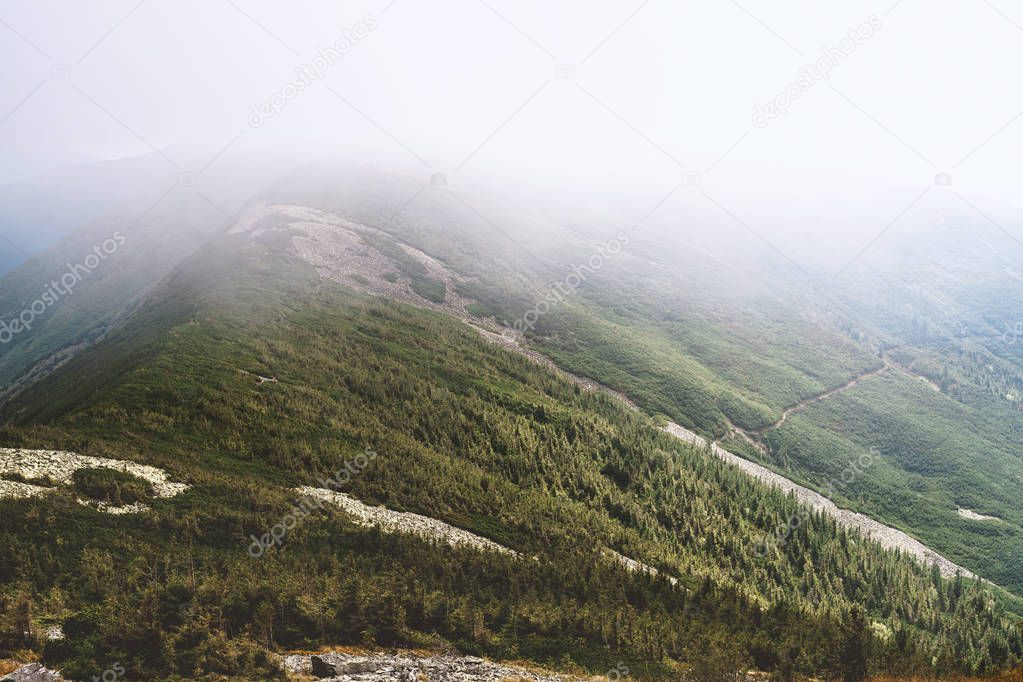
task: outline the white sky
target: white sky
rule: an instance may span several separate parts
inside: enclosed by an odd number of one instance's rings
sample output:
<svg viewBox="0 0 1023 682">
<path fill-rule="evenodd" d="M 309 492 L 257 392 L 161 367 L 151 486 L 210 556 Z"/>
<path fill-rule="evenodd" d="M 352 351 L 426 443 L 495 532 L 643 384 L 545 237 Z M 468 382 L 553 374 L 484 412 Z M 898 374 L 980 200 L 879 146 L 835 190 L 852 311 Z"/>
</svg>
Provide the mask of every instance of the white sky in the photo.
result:
<svg viewBox="0 0 1023 682">
<path fill-rule="evenodd" d="M 891 192 L 893 209 L 934 183 L 935 173 L 951 172 L 956 191 L 1013 201 L 1020 182 L 1023 114 L 1023 8 L 1006 0 L 910 0 L 854 3 L 662 0 L 607 2 L 519 0 L 379 0 L 351 2 L 244 0 L 6 0 L 0 7 L 0 139 L 0 182 L 30 176 L 57 165 L 162 150 L 179 165 L 192 148 L 209 159 L 240 134 L 224 156 L 252 150 L 288 151 L 298 157 L 334 153 L 383 165 L 409 162 L 424 173 L 446 172 L 457 178 L 523 176 L 536 182 L 620 185 L 657 198 L 676 185 L 687 171 L 701 173 L 703 190 L 730 201 L 760 193 L 781 200 L 822 192 L 833 195 Z M 369 14 L 378 26 L 320 80 L 288 103 L 283 113 L 257 129 L 249 126 L 250 103 L 265 101 L 315 55 L 316 46 L 330 44 Z M 766 102 L 797 78 L 801 69 L 874 14 L 882 28 L 764 129 L 751 124 L 755 104 Z M 555 78 L 557 64 L 574 64 L 575 78 Z M 51 78 L 55 64 L 71 64 L 71 78 Z"/>
</svg>

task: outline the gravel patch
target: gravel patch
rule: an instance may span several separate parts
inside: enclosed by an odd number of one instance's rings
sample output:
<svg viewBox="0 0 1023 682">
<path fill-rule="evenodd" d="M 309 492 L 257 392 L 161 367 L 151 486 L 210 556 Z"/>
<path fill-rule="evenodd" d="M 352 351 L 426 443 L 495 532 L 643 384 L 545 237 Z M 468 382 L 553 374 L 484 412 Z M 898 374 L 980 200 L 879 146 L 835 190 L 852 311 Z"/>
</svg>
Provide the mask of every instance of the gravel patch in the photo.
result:
<svg viewBox="0 0 1023 682">
<path fill-rule="evenodd" d="M 70 485 L 74 471 L 85 468 L 105 468 L 128 473 L 146 481 L 152 486 L 156 498 L 172 497 L 188 489 L 189 485 L 170 481 L 166 472 L 159 468 L 127 461 L 81 455 L 65 451 L 0 448 L 0 474 L 16 475 L 28 480 L 47 479 L 61 486 Z M 50 493 L 55 488 L 0 479 L 0 498 L 25 498 Z M 79 502 L 110 514 L 126 514 L 146 511 L 149 507 L 138 503 L 122 506 L 114 506 L 101 502 L 79 500 Z"/>
<path fill-rule="evenodd" d="M 472 533 L 432 518 L 414 513 L 395 511 L 382 506 L 374 507 L 364 504 L 350 495 L 326 489 L 305 486 L 297 489 L 300 494 L 318 498 L 334 505 L 351 516 L 361 525 L 378 527 L 385 532 L 408 533 L 447 543 L 454 546 L 466 546 L 481 550 L 491 551 L 513 555 L 519 555 L 514 550 Z"/>
<path fill-rule="evenodd" d="M 607 556 L 624 567 L 631 572 L 642 572 L 655 577 L 661 573 L 655 568 L 637 560 L 628 557 L 610 549 L 603 550 Z M 678 585 L 679 581 L 675 577 L 666 575 L 666 579 L 673 585 Z"/>
<path fill-rule="evenodd" d="M 945 577 L 954 577 L 958 572 L 967 578 L 980 579 L 977 575 L 958 565 L 901 531 L 883 524 L 863 514 L 840 508 L 833 502 L 819 493 L 799 485 L 765 467 L 735 455 L 713 443 L 709 445 L 713 454 L 762 482 L 794 495 L 799 502 L 831 517 L 844 527 L 858 531 L 884 547 L 903 551 L 926 565 L 936 564 Z M 698 435 L 670 421 L 663 429 L 684 442 L 703 448 L 709 447 L 707 441 Z"/>
<path fill-rule="evenodd" d="M 968 509 L 962 508 L 958 508 L 957 511 L 960 516 L 975 521 L 997 521 L 1002 520 L 997 517 L 978 513 Z"/>
<path fill-rule="evenodd" d="M 291 655 L 285 657 L 285 668 L 294 673 L 310 674 L 325 682 L 567 682 L 587 680 L 602 680 L 607 678 L 582 678 L 539 671 L 518 666 L 494 663 L 478 657 L 436 656 L 417 655 L 409 653 L 355 655 L 328 652 L 314 655 Z"/>
</svg>

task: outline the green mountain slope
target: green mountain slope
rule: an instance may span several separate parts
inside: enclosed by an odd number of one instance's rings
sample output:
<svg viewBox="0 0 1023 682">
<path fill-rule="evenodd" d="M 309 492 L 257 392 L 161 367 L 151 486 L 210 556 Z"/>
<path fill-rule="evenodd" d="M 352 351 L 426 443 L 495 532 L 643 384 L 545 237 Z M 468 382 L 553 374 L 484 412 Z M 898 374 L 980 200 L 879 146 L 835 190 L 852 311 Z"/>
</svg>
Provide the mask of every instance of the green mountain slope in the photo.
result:
<svg viewBox="0 0 1023 682">
<path fill-rule="evenodd" d="M 336 194 L 332 182 L 293 182 L 268 193 L 277 200 L 300 196 L 302 201 L 374 225 L 443 261 L 470 279 L 464 287 L 484 312 L 513 327 L 543 303 L 546 311 L 525 329 L 529 342 L 566 369 L 626 393 L 650 413 L 660 413 L 820 491 L 828 491 L 852 460 L 876 447 L 875 466 L 840 496 L 842 502 L 925 541 L 962 565 L 1023 595 L 1023 537 L 1019 521 L 1023 508 L 1023 336 L 1014 302 L 1019 300 L 1018 243 L 961 206 L 936 203 L 946 217 L 899 227 L 882 249 L 869 253 L 836 282 L 815 281 L 738 226 L 713 223 L 703 214 L 659 219 L 667 226 L 630 225 L 595 214 L 569 220 L 555 208 L 538 217 L 478 194 L 422 192 L 408 208 L 351 180 Z M 776 433 L 768 429 L 756 449 L 735 434 L 733 426 L 753 433 L 771 426 L 787 408 L 838 387 L 888 362 L 901 377 L 869 382 L 815 405 Z M 578 282 L 568 278 L 622 230 L 631 236 L 629 245 Z M 959 508 L 1004 519 L 1006 523 L 984 523 L 959 516 Z"/>
<path fill-rule="evenodd" d="M 637 677 L 677 677 L 676 662 L 713 658 L 764 669 L 822 674 L 850 665 L 848 642 L 869 641 L 872 669 L 896 672 L 983 671 L 1016 663 L 1023 654 L 1020 629 L 1003 607 L 1019 608 L 1010 596 L 964 580 L 947 581 L 916 563 L 844 532 L 712 457 L 663 434 L 655 421 L 486 342 L 468 326 L 450 316 L 379 299 L 336 285 L 290 253 L 280 232 L 219 236 L 163 279 L 123 325 L 3 406 L 3 446 L 62 449 L 160 466 L 192 488 L 178 497 L 154 500 L 149 514 L 114 516 L 76 505 L 64 495 L 1 502 L 0 536 L 9 552 L 0 569 L 4 604 L 31 602 L 36 623 L 63 621 L 67 639 L 46 644 L 45 656 L 72 674 L 91 675 L 116 659 L 144 679 L 195 678 L 217 673 L 272 679 L 267 649 L 346 643 L 417 646 L 453 644 L 464 651 L 601 671 L 624 659 Z M 248 555 L 249 539 L 276 524 L 294 503 L 292 488 L 328 475 L 368 447 L 379 455 L 345 487 L 357 499 L 439 519 L 510 547 L 525 558 L 480 553 L 358 527 L 340 512 L 313 513 L 259 560 Z M 663 577 L 626 571 L 601 553 L 606 547 L 656 567 Z M 757 551 L 765 536 L 789 528 L 772 552 Z"/>
</svg>

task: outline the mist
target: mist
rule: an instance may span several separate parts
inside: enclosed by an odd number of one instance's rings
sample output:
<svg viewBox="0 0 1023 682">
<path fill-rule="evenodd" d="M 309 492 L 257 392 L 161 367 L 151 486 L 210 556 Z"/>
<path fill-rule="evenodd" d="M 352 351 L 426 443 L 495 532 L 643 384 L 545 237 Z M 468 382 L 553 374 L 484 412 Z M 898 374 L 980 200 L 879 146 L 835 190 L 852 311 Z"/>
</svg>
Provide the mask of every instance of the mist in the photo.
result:
<svg viewBox="0 0 1023 682">
<path fill-rule="evenodd" d="M 213 188 L 230 186 L 239 168 L 255 169 L 268 182 L 318 160 L 410 179 L 410 184 L 485 191 L 517 204 L 561 202 L 561 216 L 595 214 L 672 229 L 729 224 L 787 250 L 819 243 L 843 253 L 866 243 L 896 220 L 925 221 L 953 210 L 1018 236 L 1012 204 L 1018 183 L 1023 94 L 1009 87 L 1022 59 L 1019 18 L 992 3 L 932 3 L 904 0 L 825 8 L 808 2 L 628 3 L 450 1 L 426 4 L 404 1 L 324 3 L 103 1 L 85 7 L 56 2 L 10 3 L 0 12 L 0 46 L 4 61 L 0 132 L 0 181 L 21 183 L 66 166 L 150 155 L 163 166 L 167 185 L 206 186 L 209 198 L 229 205 Z M 30 253 L 47 242 L 8 224 L 6 240 Z"/>
</svg>

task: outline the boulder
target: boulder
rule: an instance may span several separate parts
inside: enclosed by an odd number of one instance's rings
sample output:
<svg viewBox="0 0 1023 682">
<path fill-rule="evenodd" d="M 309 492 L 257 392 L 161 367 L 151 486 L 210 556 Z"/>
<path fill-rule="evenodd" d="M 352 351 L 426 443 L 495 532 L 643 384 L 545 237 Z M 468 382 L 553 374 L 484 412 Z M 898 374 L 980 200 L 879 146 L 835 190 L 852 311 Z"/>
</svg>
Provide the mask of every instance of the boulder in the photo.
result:
<svg viewBox="0 0 1023 682">
<path fill-rule="evenodd" d="M 325 653 L 311 656 L 311 671 L 314 676 L 321 679 L 342 676 L 358 675 L 377 672 L 384 663 L 380 661 L 362 657 L 353 657 L 335 653 Z"/>
<path fill-rule="evenodd" d="M 380 661 L 365 659 L 344 661 L 336 665 L 337 675 L 356 675 L 376 672 L 381 665 Z"/>
<path fill-rule="evenodd" d="M 325 654 L 314 655 L 310 658 L 312 675 L 318 678 L 327 678 L 336 676 L 338 673 L 337 666 L 346 659 L 340 655 L 335 653 L 323 653 Z"/>
</svg>

